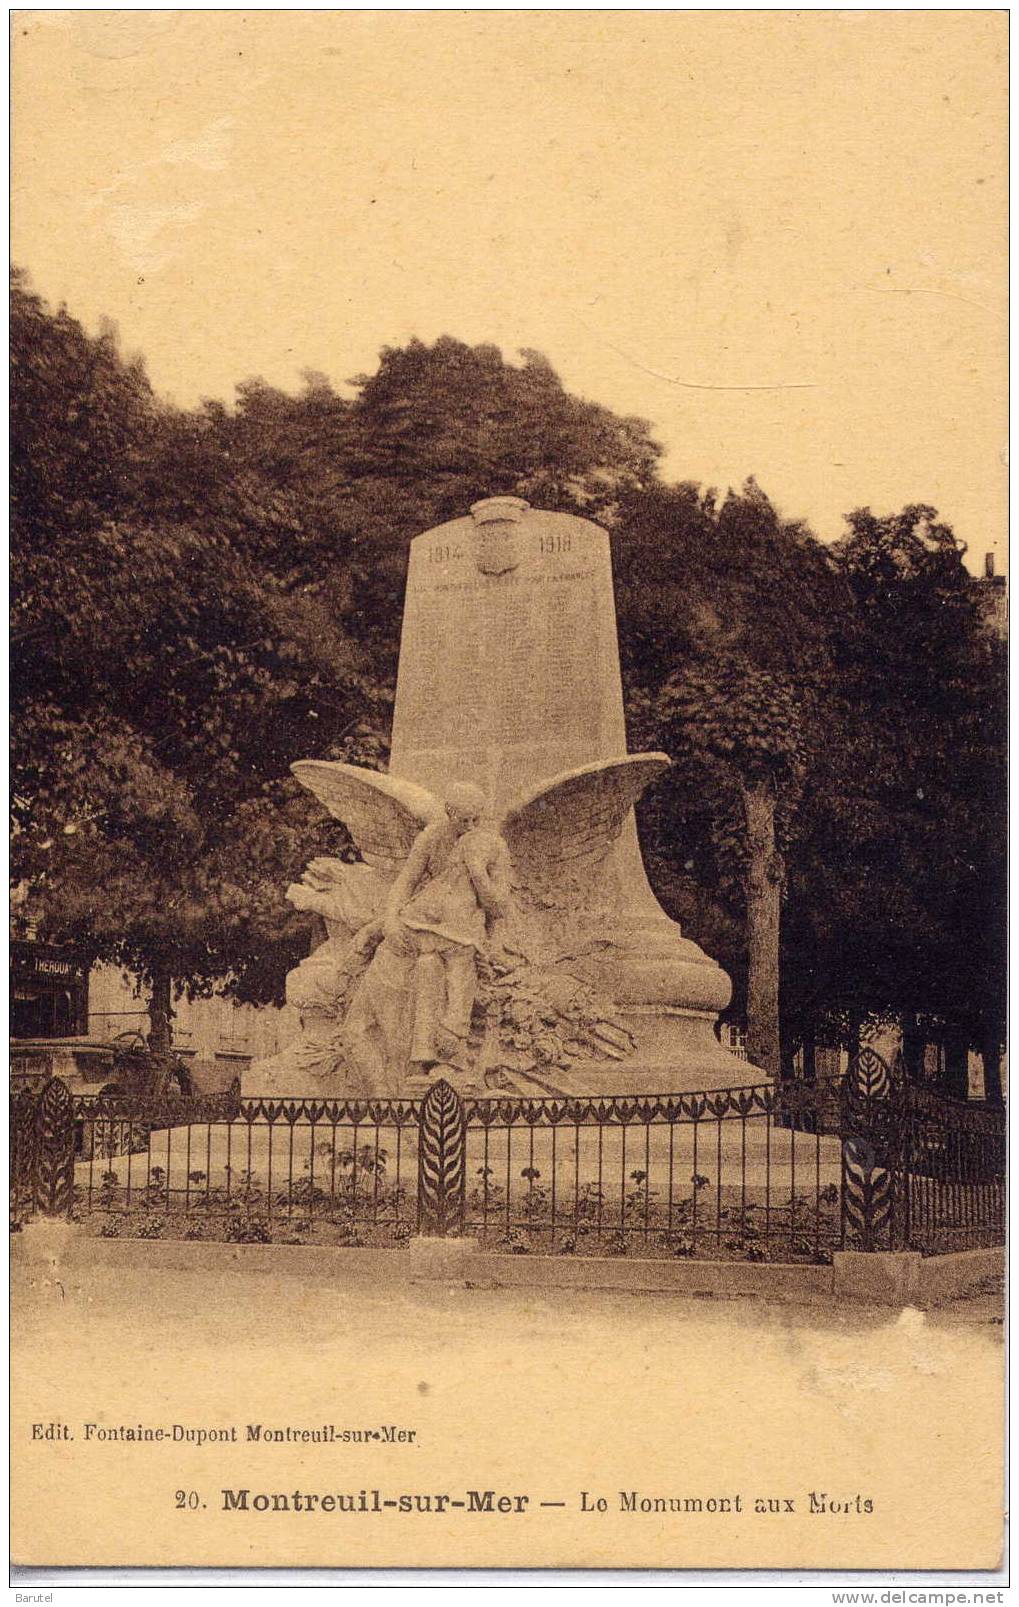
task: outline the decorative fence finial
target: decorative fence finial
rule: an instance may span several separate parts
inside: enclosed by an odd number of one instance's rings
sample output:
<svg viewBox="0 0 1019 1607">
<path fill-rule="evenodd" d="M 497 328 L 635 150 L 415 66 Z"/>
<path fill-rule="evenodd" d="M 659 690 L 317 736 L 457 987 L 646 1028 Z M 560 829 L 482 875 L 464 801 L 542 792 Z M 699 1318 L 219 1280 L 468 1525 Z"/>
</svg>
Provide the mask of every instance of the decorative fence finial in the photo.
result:
<svg viewBox="0 0 1019 1607">
<path fill-rule="evenodd" d="M 419 1134 L 418 1181 L 419 1233 L 438 1237 L 455 1236 L 461 1232 L 464 1224 L 466 1127 L 463 1103 L 456 1091 L 446 1080 L 440 1079 L 429 1088 L 422 1105 Z"/>
<path fill-rule="evenodd" d="M 40 1214 L 48 1216 L 67 1216 L 71 1211 L 74 1194 L 74 1107 L 71 1092 L 62 1080 L 54 1078 L 45 1085 L 34 1109 L 34 1207 Z"/>
</svg>

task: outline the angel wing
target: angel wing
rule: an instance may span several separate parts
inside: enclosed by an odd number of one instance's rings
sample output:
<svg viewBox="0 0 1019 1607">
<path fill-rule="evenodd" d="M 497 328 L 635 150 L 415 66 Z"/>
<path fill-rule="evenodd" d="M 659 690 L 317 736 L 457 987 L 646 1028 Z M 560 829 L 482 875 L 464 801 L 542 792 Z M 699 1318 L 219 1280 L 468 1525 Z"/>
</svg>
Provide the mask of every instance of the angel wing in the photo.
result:
<svg viewBox="0 0 1019 1607">
<path fill-rule="evenodd" d="M 419 831 L 439 815 L 443 805 L 430 791 L 409 781 L 353 765 L 337 762 L 305 760 L 293 763 L 290 768 L 300 783 L 315 795 L 328 811 L 347 827 L 364 860 L 386 878 L 393 878 L 402 866 Z"/>
<path fill-rule="evenodd" d="M 667 755 L 655 752 L 627 756 L 620 759 L 601 761 L 552 777 L 513 802 L 504 816 L 500 829 L 508 844 L 514 865 L 514 880 L 527 887 L 597 867 L 619 836 L 631 808 L 648 785 L 671 766 Z"/>
</svg>

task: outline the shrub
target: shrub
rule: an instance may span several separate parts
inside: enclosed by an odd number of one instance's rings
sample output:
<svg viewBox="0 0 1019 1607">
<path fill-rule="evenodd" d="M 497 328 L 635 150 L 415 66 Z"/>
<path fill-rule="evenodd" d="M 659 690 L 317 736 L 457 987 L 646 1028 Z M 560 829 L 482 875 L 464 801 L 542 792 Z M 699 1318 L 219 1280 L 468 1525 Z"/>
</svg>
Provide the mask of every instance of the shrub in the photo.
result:
<svg viewBox="0 0 1019 1607">
<path fill-rule="evenodd" d="M 270 1243 L 272 1239 L 271 1229 L 267 1219 L 259 1217 L 247 1217 L 245 1218 L 232 1218 L 228 1225 L 225 1237 L 229 1242 L 244 1243 Z"/>
</svg>

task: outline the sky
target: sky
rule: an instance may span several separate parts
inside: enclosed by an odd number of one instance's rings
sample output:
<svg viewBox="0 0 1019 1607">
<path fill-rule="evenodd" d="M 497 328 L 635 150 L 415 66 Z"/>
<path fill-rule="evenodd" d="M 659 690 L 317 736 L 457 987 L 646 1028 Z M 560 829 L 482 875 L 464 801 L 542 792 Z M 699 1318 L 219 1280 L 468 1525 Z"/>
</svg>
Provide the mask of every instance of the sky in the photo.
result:
<svg viewBox="0 0 1019 1607">
<path fill-rule="evenodd" d="M 380 347 L 442 336 L 544 352 L 570 391 L 648 421 L 665 450 L 664 474 L 725 488 L 753 474 L 784 513 L 835 539 L 848 509 L 932 502 L 969 545 L 969 566 L 1006 562 L 1006 12 L 15 12 L 13 16 L 13 253 L 37 292 L 94 328 L 113 319 L 126 351 L 143 353 L 156 391 L 182 404 L 221 397 L 251 375 L 291 390 L 311 368 L 340 386 L 375 367 Z"/>
</svg>

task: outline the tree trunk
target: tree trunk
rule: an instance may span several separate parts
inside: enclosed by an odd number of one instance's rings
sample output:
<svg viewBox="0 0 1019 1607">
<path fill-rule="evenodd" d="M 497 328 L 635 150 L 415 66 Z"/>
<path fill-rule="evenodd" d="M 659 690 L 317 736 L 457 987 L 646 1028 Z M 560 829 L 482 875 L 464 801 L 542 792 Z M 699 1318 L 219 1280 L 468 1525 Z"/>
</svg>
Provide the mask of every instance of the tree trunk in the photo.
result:
<svg viewBox="0 0 1019 1607">
<path fill-rule="evenodd" d="M 982 1037 L 981 1055 L 983 1064 L 984 1098 L 987 1104 L 1000 1107 L 1004 1104 L 1001 1069 L 1001 1039 L 995 1028 L 985 1028 Z"/>
<path fill-rule="evenodd" d="M 848 1065 L 853 1065 L 860 1055 L 862 1044 L 862 1037 L 863 1019 L 859 1011 L 850 1010 L 848 1016 L 846 1041 L 845 1045 Z"/>
<path fill-rule="evenodd" d="M 783 1081 L 789 1081 L 796 1078 L 796 1055 L 798 1046 L 792 1033 L 787 1029 L 780 1032 L 781 1056 L 781 1077 Z"/>
<path fill-rule="evenodd" d="M 816 1025 L 812 1016 L 804 1027 L 802 1041 L 802 1078 L 804 1082 L 812 1085 L 816 1083 L 817 1078 L 816 1069 Z"/>
<path fill-rule="evenodd" d="M 158 969 L 153 973 L 148 1010 L 149 1023 L 148 1042 L 150 1050 L 155 1054 L 169 1055 L 172 1043 L 172 1015 L 171 994 L 172 978 L 168 970 Z"/>
<path fill-rule="evenodd" d="M 968 1036 L 963 1030 L 956 1028 L 946 1029 L 944 1041 L 944 1090 L 951 1097 L 961 1100 L 967 1100 L 969 1096 L 968 1061 Z"/>
<path fill-rule="evenodd" d="M 779 950 L 782 868 L 775 841 L 775 792 L 766 782 L 743 786 L 743 799 L 748 837 L 749 860 L 747 886 L 747 1048 L 749 1060 L 778 1080 L 781 1070 L 779 998 Z"/>
<path fill-rule="evenodd" d="M 915 1083 L 922 1083 L 924 1072 L 924 1035 L 914 1012 L 905 1012 L 901 1018 L 902 1053 L 908 1079 Z"/>
</svg>

